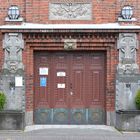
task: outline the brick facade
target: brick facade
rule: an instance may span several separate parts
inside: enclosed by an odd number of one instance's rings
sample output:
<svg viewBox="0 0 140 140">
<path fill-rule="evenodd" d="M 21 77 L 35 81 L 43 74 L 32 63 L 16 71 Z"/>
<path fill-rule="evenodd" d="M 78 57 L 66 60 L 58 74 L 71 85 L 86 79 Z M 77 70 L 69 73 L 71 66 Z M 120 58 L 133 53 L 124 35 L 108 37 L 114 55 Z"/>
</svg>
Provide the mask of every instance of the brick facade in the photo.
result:
<svg viewBox="0 0 140 140">
<path fill-rule="evenodd" d="M 137 0 L 114 0 L 105 0 L 107 1 L 101 0 L 93 0 L 92 3 L 92 19 L 87 21 L 73 21 L 69 20 L 63 21 L 65 20 L 60 21 L 56 20 L 50 21 L 49 18 L 49 2 L 51 2 L 51 0 L 41 0 L 43 1 L 37 0 L 36 1 L 30 0 L 24 0 L 16 1 L 18 0 L 14 0 L 12 1 L 7 1 L 1 2 L 0 15 L 0 23 L 1 25 L 5 24 L 5 18 L 7 15 L 7 9 L 12 5 L 17 5 L 20 9 L 21 16 L 23 17 L 25 22 L 37 23 L 48 24 L 54 24 L 58 23 L 67 24 L 76 24 L 74 23 L 83 24 L 95 24 L 108 23 L 112 23 L 117 22 L 118 17 L 120 16 L 120 12 L 124 5 L 131 5 L 134 9 L 134 16 L 137 20 L 136 24 L 140 24 L 140 20 L 139 22 L 140 16 L 140 10 L 138 6 L 140 5 L 140 2 Z"/>
<path fill-rule="evenodd" d="M 122 30 L 120 29 L 116 30 L 114 26 L 114 29 L 98 30 L 99 29 L 89 30 L 64 30 L 66 29 L 60 30 L 40 30 L 38 29 L 34 30 L 27 29 L 21 30 L 23 29 L 0 29 L 0 45 L 2 46 L 3 39 L 5 33 L 22 32 L 25 43 L 25 47 L 23 51 L 23 63 L 25 67 L 25 72 L 24 70 L 25 78 L 25 89 L 26 97 L 25 95 L 26 108 L 26 112 L 32 112 L 34 108 L 34 51 L 39 50 L 63 50 L 63 39 L 73 37 L 71 38 L 77 39 L 78 47 L 79 50 L 102 50 L 106 52 L 106 85 L 105 89 L 106 89 L 105 93 L 106 97 L 105 102 L 105 107 L 107 112 L 115 112 L 115 88 L 116 68 L 118 61 L 117 38 L 118 40 L 119 33 L 123 32 L 124 33 L 136 33 L 139 41 L 140 39 L 139 30 L 132 30 L 126 29 Z M 6 25 L 23 24 L 20 22 L 6 22 L 5 19 L 7 16 L 7 10 L 10 5 L 17 5 L 20 9 L 20 14 L 23 18 L 25 23 L 50 24 L 99 24 L 114 23 L 118 22 L 118 18 L 121 10 L 125 5 L 129 5 L 133 7 L 134 13 L 133 17 L 134 17 L 138 20 L 134 22 L 120 22 L 124 25 L 140 25 L 140 8 L 139 10 L 140 1 L 138 0 L 92 0 L 92 20 L 49 20 L 49 4 L 51 0 L 14 0 L 12 1 L 5 1 L 1 2 L 0 13 L 0 25 Z M 4 52 L 1 46 L 0 49 L 0 68 L 1 72 L 4 59 Z M 140 67 L 140 48 L 137 51 L 137 63 Z M 83 43 L 83 46 L 80 46 L 80 43 Z"/>
<path fill-rule="evenodd" d="M 115 87 L 115 83 L 114 78 L 115 80 L 116 65 L 118 60 L 116 48 L 116 42 L 115 38 L 117 37 L 113 34 L 110 36 L 111 35 L 107 35 L 101 39 L 100 40 L 100 35 L 102 35 L 102 33 L 99 33 L 95 38 L 94 34 L 89 37 L 91 38 L 86 39 L 82 39 L 83 47 L 79 48 L 79 50 L 102 50 L 106 51 L 107 59 L 107 63 L 106 61 L 107 66 L 107 70 L 106 73 L 107 77 L 106 82 L 107 85 L 106 90 L 106 108 L 109 112 L 110 111 L 114 110 L 115 102 L 114 103 L 115 97 L 115 93 L 114 95 Z M 26 43 L 26 49 L 24 53 L 24 61 L 26 68 L 26 90 L 27 88 L 26 96 L 27 94 L 26 99 L 27 111 L 28 111 L 32 110 L 33 106 L 33 87 L 34 89 L 33 80 L 34 75 L 33 71 L 34 71 L 32 66 L 34 66 L 33 59 L 33 51 L 36 50 L 52 50 L 50 46 L 53 46 L 53 50 L 62 50 L 63 52 L 63 42 L 57 42 L 52 42 L 52 38 L 49 38 L 49 36 L 42 39 L 43 36 L 39 37 L 38 35 L 39 39 L 34 39 L 32 38 L 34 35 L 30 38 L 31 39 L 27 38 Z M 59 32 L 58 34 L 58 40 L 60 40 L 64 37 L 68 37 L 70 35 L 62 35 L 62 38 L 59 38 Z M 92 40 L 90 47 L 94 47 L 93 48 L 89 48 L 89 40 Z M 84 46 L 87 46 L 87 49 L 84 49 Z M 85 37 L 88 37 L 88 33 L 87 36 Z M 112 37 L 112 39 L 109 38 Z M 46 40 L 45 38 L 46 38 L 48 39 Z M 51 42 L 48 41 L 51 40 Z M 53 38 L 53 33 L 52 36 Z M 79 43 L 80 45 L 80 40 Z M 82 33 L 81 36 L 82 37 Z"/>
</svg>

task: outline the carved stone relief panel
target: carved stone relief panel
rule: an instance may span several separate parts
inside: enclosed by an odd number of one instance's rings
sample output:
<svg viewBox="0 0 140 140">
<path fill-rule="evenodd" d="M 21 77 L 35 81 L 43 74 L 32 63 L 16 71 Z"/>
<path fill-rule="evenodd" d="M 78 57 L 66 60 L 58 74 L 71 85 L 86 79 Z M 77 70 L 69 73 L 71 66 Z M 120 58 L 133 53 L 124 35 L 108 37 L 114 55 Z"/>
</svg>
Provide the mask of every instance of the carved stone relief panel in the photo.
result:
<svg viewBox="0 0 140 140">
<path fill-rule="evenodd" d="M 24 68 L 24 67 L 22 63 L 22 51 L 24 47 L 24 42 L 22 38 L 22 34 L 18 33 L 9 33 L 5 34 L 3 42 L 3 48 L 5 52 L 4 62 L 3 69 L 3 70 L 7 70 L 11 73 L 16 73 L 18 69 L 23 70 Z"/>
<path fill-rule="evenodd" d="M 133 60 L 135 63 L 136 59 L 136 55 L 137 43 L 137 39 L 136 34 L 125 33 L 121 33 L 119 36 L 118 44 L 119 54 L 119 61 L 122 62 L 127 60 L 129 61 Z"/>
<path fill-rule="evenodd" d="M 52 20 L 91 20 L 92 18 L 92 3 L 90 1 L 86 0 L 87 1 L 79 0 L 74 0 L 76 1 L 72 0 L 63 1 L 59 0 L 61 1 L 51 1 L 49 5 L 49 19 Z"/>
<path fill-rule="evenodd" d="M 24 66 L 22 60 L 22 52 L 24 48 L 24 41 L 21 33 L 6 33 L 4 36 L 3 42 L 4 58 L 3 71 L 0 76 L 2 82 L 1 86 L 1 90 L 5 93 L 7 100 L 5 107 L 6 110 L 25 110 L 25 87 L 23 83 L 24 75 Z M 22 80 L 19 80 L 19 76 L 20 78 Z M 23 84 L 20 84 L 21 83 Z"/>
<path fill-rule="evenodd" d="M 137 38 L 136 34 L 132 33 L 121 33 L 119 36 L 118 42 L 118 46 L 117 47 L 119 51 L 119 63 L 117 68 L 118 72 L 118 73 L 122 74 L 127 73 L 125 74 L 138 73 L 139 69 L 138 65 L 136 63 L 136 51 L 138 48 Z"/>
<path fill-rule="evenodd" d="M 135 110 L 136 108 L 136 107 L 134 102 L 137 90 L 140 86 L 140 80 L 139 82 L 140 76 L 139 71 L 139 67 L 136 61 L 136 55 L 138 47 L 138 43 L 137 36 L 135 33 L 120 33 L 119 35 L 117 47 L 119 51 L 119 63 L 117 67 L 116 82 L 116 110 Z"/>
<path fill-rule="evenodd" d="M 77 48 L 77 41 L 74 39 L 68 39 L 64 40 L 64 49 L 67 50 L 72 50 Z"/>
</svg>

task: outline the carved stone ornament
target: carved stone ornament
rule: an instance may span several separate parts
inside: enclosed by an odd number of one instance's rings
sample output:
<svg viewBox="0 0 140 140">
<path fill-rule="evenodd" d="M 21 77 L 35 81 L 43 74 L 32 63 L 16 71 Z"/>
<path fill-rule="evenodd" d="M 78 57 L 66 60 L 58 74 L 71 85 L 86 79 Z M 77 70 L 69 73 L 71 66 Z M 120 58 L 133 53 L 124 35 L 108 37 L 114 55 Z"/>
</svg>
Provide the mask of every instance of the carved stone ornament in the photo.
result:
<svg viewBox="0 0 140 140">
<path fill-rule="evenodd" d="M 3 42 L 3 48 L 5 52 L 4 62 L 3 69 L 3 70 L 7 70 L 11 73 L 16 73 L 18 69 L 19 70 L 23 70 L 24 68 L 22 61 L 22 51 L 24 47 L 24 42 L 22 38 L 22 34 L 20 33 L 9 33 L 5 34 Z"/>
<path fill-rule="evenodd" d="M 64 40 L 64 49 L 67 50 L 72 50 L 77 48 L 77 41 L 74 39 L 68 39 Z"/>
<path fill-rule="evenodd" d="M 91 2 L 85 2 L 87 1 L 83 2 L 83 0 L 80 4 L 80 2 L 73 1 L 71 2 L 50 2 L 49 9 L 49 16 L 50 20 L 91 20 L 92 18 L 92 6 Z"/>
<path fill-rule="evenodd" d="M 117 69 L 119 74 L 135 74 L 139 73 L 139 68 L 137 64 L 120 64 L 122 63 L 118 64 L 118 65 Z"/>
<path fill-rule="evenodd" d="M 137 44 L 138 46 L 136 34 L 125 33 L 121 33 L 119 36 L 118 42 L 118 46 L 117 47 L 119 50 L 119 63 L 117 68 L 118 72 L 118 73 L 122 74 L 127 73 L 125 74 L 137 73 L 139 72 L 139 68 L 137 64 L 136 63 L 136 51 L 138 47 Z"/>
</svg>

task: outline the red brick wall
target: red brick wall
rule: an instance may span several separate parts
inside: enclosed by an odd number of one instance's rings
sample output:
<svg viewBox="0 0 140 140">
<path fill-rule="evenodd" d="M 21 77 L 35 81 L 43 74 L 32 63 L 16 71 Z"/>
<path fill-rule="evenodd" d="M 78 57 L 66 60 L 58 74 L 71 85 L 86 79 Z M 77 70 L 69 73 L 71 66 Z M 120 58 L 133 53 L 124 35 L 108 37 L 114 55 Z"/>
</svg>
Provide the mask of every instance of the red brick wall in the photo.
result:
<svg viewBox="0 0 140 140">
<path fill-rule="evenodd" d="M 3 40 L 3 36 L 0 30 L 0 47 L 1 45 L 0 50 L 0 73 L 2 70 L 2 68 L 4 56 L 2 45 L 3 43 L 2 38 Z"/>
<path fill-rule="evenodd" d="M 20 9 L 20 13 L 22 17 L 25 17 L 25 1 L 27 0 L 11 0 L 13 1 L 9 0 L 1 0 L 0 3 L 0 25 L 5 24 L 5 18 L 7 17 L 7 13 L 8 9 L 11 5 L 17 5 Z"/>
<path fill-rule="evenodd" d="M 86 21 L 51 21 L 48 19 L 49 15 L 48 16 L 49 8 L 49 0 L 27 0 L 28 2 L 27 6 L 26 11 L 26 19 L 28 22 L 41 23 L 82 23 L 92 23 L 96 24 L 101 23 L 108 23 L 117 22 L 118 17 L 120 13 L 121 9 L 124 5 L 132 5 L 130 6 L 134 7 L 134 17 L 138 19 L 140 19 L 140 10 L 138 7 L 139 4 L 140 6 L 140 1 L 138 0 L 125 0 L 125 3 L 124 0 L 119 1 L 117 0 L 92 0 L 93 5 L 92 14 L 92 20 Z M 31 11 L 29 12 L 27 12 L 27 11 Z M 139 23 L 139 22 L 140 21 L 136 22 Z"/>
<path fill-rule="evenodd" d="M 0 10 L 0 25 L 5 24 L 5 18 L 7 15 L 7 10 L 10 5 L 15 5 L 19 6 L 21 11 L 21 15 L 24 19 L 26 22 L 37 23 L 46 23 L 44 24 L 51 23 L 86 23 L 90 24 L 107 23 L 117 22 L 118 17 L 120 13 L 121 8 L 125 5 L 129 5 L 133 6 L 134 10 L 134 16 L 137 20 L 137 22 L 136 23 L 140 25 L 140 10 L 139 6 L 140 4 L 140 0 L 93 0 L 93 15 L 92 20 L 86 21 L 51 21 L 47 18 L 49 17 L 48 12 L 49 6 L 48 8 L 49 0 L 16 0 L 8 1 L 2 0 Z M 103 33 L 100 37 L 99 35 L 98 38 L 99 39 L 93 38 L 94 42 L 94 45 L 93 50 L 98 48 L 97 47 L 101 42 L 101 46 L 100 49 L 105 51 L 107 52 L 106 71 L 106 92 L 105 90 L 106 96 L 106 109 L 109 111 L 113 111 L 115 106 L 115 82 L 116 66 L 118 62 L 117 40 L 118 39 L 114 36 L 112 37 L 109 35 L 111 31 L 108 31 L 109 38 L 105 38 L 104 34 Z M 29 111 L 33 110 L 34 90 L 34 71 L 33 50 L 36 49 L 36 50 L 43 49 L 47 50 L 49 48 L 45 47 L 52 44 L 48 41 L 50 36 L 46 37 L 42 38 L 38 37 L 38 33 L 36 33 L 34 38 L 32 35 L 31 39 L 25 37 L 27 37 L 24 33 L 25 41 L 25 48 L 23 52 L 23 62 L 25 66 L 25 70 L 26 92 L 26 110 Z M 0 70 L 2 69 L 3 59 L 3 55 L 4 55 L 2 47 L 1 47 L 0 48 L 0 64 L 1 66 Z M 138 49 L 137 54 L 138 55 L 137 60 L 140 67 L 140 49 Z M 3 36 L 1 32 L 0 33 L 0 45 L 2 46 L 2 44 Z M 140 41 L 140 34 L 138 37 Z M 56 37 L 55 33 L 54 32 L 54 37 Z M 94 36 L 97 32 L 96 31 L 95 34 L 93 32 Z M 59 49 L 57 48 L 53 48 L 57 50 Z M 89 42 L 88 40 L 87 47 Z M 25 33 L 28 34 L 30 33 Z M 117 35 L 119 34 L 118 32 Z M 46 36 L 48 35 L 47 33 Z M 65 34 L 64 37 L 65 39 Z"/>
<path fill-rule="evenodd" d="M 82 43 L 83 49 L 81 46 L 81 50 L 88 50 L 89 48 L 91 51 L 98 50 L 103 50 L 106 54 L 106 71 L 105 76 L 106 74 L 105 85 L 105 96 L 106 94 L 105 103 L 105 107 L 107 111 L 114 111 L 115 107 L 115 95 L 116 97 L 115 90 L 115 82 L 116 70 L 119 59 L 117 47 L 117 40 L 119 33 L 112 33 L 108 31 L 108 33 L 102 33 L 100 30 L 100 33 L 89 33 L 90 35 L 89 39 L 88 36 L 84 35 L 83 39 L 82 36 L 82 32 L 80 40 L 76 37 L 80 37 L 79 36 L 75 36 L 76 39 Z M 26 34 L 24 34 L 25 40 L 25 48 L 23 52 L 23 62 L 25 66 L 25 70 L 26 92 L 26 110 L 29 111 L 33 111 L 34 99 L 34 51 L 41 50 L 47 51 L 48 50 L 63 50 L 63 45 L 62 38 L 68 38 L 69 35 L 67 33 L 63 34 L 62 32 L 60 36 L 60 33 L 44 33 L 39 35 L 38 33 Z M 140 67 L 140 50 L 138 45 L 137 56 L 137 62 Z M 54 38 L 56 38 L 56 36 L 58 40 L 56 43 Z M 140 41 L 140 36 L 138 33 L 138 38 Z M 87 48 L 83 47 L 87 45 Z M 89 47 L 89 41 L 90 43 L 90 48 Z"/>
<path fill-rule="evenodd" d="M 105 107 L 107 110 L 108 111 L 113 111 L 115 106 L 115 81 L 116 65 L 118 62 L 118 53 L 116 43 L 116 35 L 112 33 L 112 36 L 109 32 L 109 34 L 104 34 L 104 36 L 101 35 L 103 35 L 102 33 L 95 36 L 94 32 L 93 34 L 89 34 L 93 36 L 88 38 L 87 37 L 86 35 L 79 40 L 77 37 L 79 36 L 75 36 L 80 44 L 82 43 L 83 44 L 81 48 L 83 51 L 86 50 L 90 49 L 91 51 L 98 50 L 104 50 L 104 51 L 106 54 L 107 59 L 106 60 L 106 71 L 105 76 L 106 74 L 105 85 Z M 25 66 L 26 84 L 26 110 L 29 111 L 33 110 L 34 96 L 34 58 L 33 54 L 34 50 L 59 50 L 63 50 L 63 41 L 60 39 L 63 38 L 68 37 L 69 35 L 61 33 L 61 37 L 60 35 L 56 33 L 50 35 L 46 34 L 43 35 L 45 36 L 35 34 L 30 36 L 26 38 L 26 46 L 23 55 L 23 61 Z M 58 40 L 57 44 L 54 40 L 54 39 L 56 36 Z M 90 46 L 89 48 L 89 41 L 91 41 Z M 87 48 L 84 47 L 87 46 Z M 36 37 L 33 36 L 35 35 Z"/>
<path fill-rule="evenodd" d="M 88 24 L 92 23 L 96 24 L 101 23 L 108 23 L 117 22 L 118 17 L 120 13 L 121 9 L 124 5 L 130 5 L 133 7 L 134 11 L 134 16 L 137 20 L 136 24 L 140 24 L 140 7 L 139 9 L 140 1 L 138 0 L 93 0 L 93 7 L 92 11 L 93 17 L 92 15 L 92 20 L 82 21 L 67 20 L 66 22 L 65 20 L 59 21 L 53 21 L 49 20 L 49 13 L 48 15 L 49 9 L 49 1 L 52 1 L 50 0 L 15 0 L 9 1 L 1 0 L 0 15 L 0 24 L 4 24 L 5 17 L 7 16 L 7 9 L 8 9 L 10 5 L 15 5 L 19 6 L 21 12 L 21 16 L 24 18 L 25 22 L 40 23 L 46 23 L 44 24 L 51 23 L 88 23 Z"/>
</svg>

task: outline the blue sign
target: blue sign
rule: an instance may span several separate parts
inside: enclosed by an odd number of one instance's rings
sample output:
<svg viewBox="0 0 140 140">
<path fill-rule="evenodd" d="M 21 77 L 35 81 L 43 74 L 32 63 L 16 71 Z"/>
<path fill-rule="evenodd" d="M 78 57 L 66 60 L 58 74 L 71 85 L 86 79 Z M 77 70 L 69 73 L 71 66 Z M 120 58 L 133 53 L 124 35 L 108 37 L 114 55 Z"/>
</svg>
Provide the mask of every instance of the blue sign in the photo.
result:
<svg viewBox="0 0 140 140">
<path fill-rule="evenodd" d="M 47 85 L 47 78 L 45 77 L 40 77 L 40 86 L 42 87 L 46 87 Z"/>
</svg>

